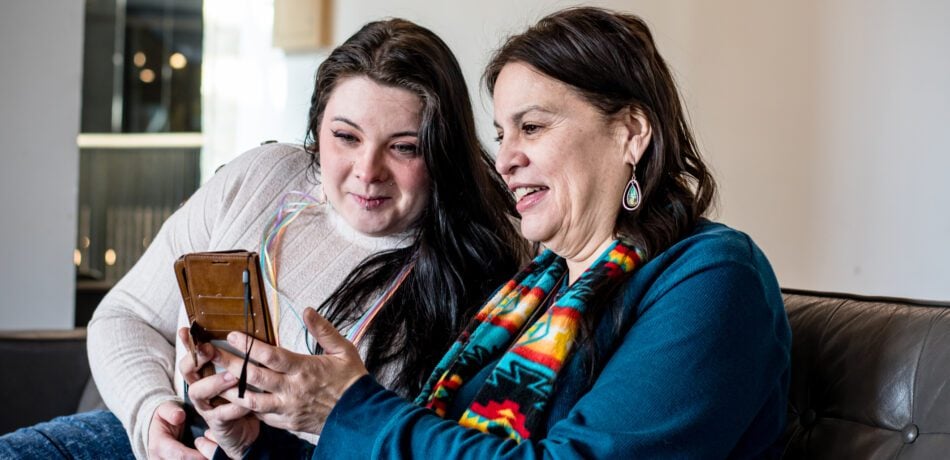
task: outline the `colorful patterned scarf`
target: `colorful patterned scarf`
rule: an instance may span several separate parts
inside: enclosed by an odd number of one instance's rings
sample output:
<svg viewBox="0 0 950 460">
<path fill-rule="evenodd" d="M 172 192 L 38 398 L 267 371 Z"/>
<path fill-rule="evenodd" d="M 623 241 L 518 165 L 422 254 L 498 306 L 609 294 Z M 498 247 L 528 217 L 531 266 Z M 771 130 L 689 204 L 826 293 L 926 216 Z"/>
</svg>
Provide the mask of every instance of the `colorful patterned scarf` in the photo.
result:
<svg viewBox="0 0 950 460">
<path fill-rule="evenodd" d="M 461 425 L 516 440 L 528 439 L 544 415 L 544 409 L 551 396 L 557 375 L 570 354 L 585 311 L 592 296 L 615 283 L 639 266 L 644 258 L 642 251 L 618 239 L 568 288 L 560 294 L 541 316 L 525 327 L 539 306 L 544 308 L 551 293 L 557 289 L 567 270 L 565 260 L 547 249 L 499 290 L 480 311 L 439 363 L 415 402 L 443 417 L 460 387 L 486 365 L 501 354 L 500 360 L 459 421 Z"/>
</svg>

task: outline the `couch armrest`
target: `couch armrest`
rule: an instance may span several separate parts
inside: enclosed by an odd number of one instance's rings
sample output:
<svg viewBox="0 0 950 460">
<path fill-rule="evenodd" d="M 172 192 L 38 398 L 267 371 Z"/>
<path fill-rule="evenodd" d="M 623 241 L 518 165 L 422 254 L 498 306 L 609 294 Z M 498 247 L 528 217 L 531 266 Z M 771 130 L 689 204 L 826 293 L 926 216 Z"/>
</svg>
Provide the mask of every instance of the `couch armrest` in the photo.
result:
<svg viewBox="0 0 950 460">
<path fill-rule="evenodd" d="M 62 415 L 76 413 L 91 378 L 86 352 L 86 329 L 76 329 L 63 331 L 28 331 L 0 332 L 0 394 L 4 395 L 4 407 L 0 414 L 0 435 L 8 432 Z M 88 396 L 87 407 L 94 407 L 98 392 Z"/>
</svg>

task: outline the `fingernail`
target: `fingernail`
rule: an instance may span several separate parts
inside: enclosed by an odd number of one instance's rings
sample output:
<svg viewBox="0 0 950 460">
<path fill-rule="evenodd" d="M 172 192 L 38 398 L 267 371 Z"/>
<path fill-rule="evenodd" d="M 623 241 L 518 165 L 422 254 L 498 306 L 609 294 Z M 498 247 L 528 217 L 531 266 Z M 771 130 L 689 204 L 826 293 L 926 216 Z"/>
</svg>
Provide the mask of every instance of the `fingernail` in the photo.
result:
<svg viewBox="0 0 950 460">
<path fill-rule="evenodd" d="M 225 372 L 223 376 L 224 381 L 229 382 L 233 381 L 234 379 L 233 375 L 228 372 Z"/>
<path fill-rule="evenodd" d="M 228 334 L 227 339 L 229 343 L 233 344 L 238 341 L 238 337 L 236 333 L 233 332 Z"/>
</svg>

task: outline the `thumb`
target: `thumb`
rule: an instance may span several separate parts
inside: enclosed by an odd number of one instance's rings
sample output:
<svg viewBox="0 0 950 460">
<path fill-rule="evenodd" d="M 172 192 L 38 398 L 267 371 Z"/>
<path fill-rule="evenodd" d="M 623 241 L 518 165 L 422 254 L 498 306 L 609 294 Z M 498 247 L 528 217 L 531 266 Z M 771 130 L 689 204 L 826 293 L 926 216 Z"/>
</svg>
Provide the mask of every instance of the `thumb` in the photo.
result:
<svg viewBox="0 0 950 460">
<path fill-rule="evenodd" d="M 325 355 L 336 355 L 346 353 L 353 345 L 342 336 L 330 322 L 320 315 L 313 308 L 307 307 L 304 312 L 304 321 L 309 332 L 316 340 L 323 349 Z"/>
<path fill-rule="evenodd" d="M 182 425 L 185 421 L 186 415 L 184 410 L 176 404 L 172 402 L 161 403 L 156 410 L 156 414 L 167 423 L 173 425 Z"/>
</svg>

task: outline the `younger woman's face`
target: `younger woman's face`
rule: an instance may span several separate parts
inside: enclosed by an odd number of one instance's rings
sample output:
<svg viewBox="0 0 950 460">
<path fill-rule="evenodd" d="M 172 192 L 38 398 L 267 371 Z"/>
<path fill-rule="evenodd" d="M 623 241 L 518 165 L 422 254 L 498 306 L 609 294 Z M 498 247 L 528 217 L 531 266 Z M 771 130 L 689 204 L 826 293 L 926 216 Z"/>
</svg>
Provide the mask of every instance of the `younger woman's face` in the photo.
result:
<svg viewBox="0 0 950 460">
<path fill-rule="evenodd" d="M 418 220 L 428 202 L 430 181 L 424 159 L 418 150 L 422 105 L 419 97 L 405 89 L 381 85 L 366 77 L 356 76 L 340 80 L 331 94 L 325 108 L 319 129 L 319 151 L 323 188 L 329 203 L 351 227 L 366 235 L 382 236 L 405 231 Z"/>
</svg>

